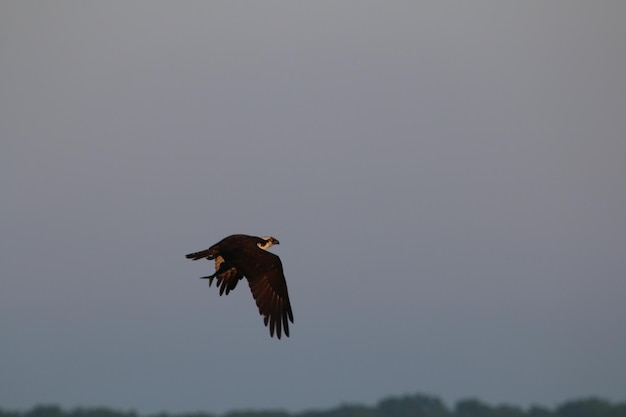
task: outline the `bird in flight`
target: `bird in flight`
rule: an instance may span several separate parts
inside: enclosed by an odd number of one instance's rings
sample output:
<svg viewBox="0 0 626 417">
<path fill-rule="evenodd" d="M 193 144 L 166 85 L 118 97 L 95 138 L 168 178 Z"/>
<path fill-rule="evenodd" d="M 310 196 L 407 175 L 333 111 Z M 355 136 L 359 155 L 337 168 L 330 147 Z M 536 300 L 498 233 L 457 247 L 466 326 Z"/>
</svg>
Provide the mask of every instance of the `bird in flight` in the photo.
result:
<svg viewBox="0 0 626 417">
<path fill-rule="evenodd" d="M 209 280 L 209 287 L 216 279 L 216 285 L 219 289 L 220 296 L 224 294 L 228 295 L 236 286 L 239 280 L 246 278 L 260 313 L 264 318 L 264 324 L 269 327 L 271 338 L 275 334 L 280 340 L 282 331 L 288 338 L 289 334 L 289 321 L 293 322 L 293 315 L 290 303 L 281 261 L 277 255 L 266 250 L 280 241 L 270 236 L 259 237 L 240 234 L 235 234 L 227 237 L 205 250 L 189 254 L 185 257 L 192 260 L 204 259 L 215 260 L 215 273 L 201 278 Z"/>
</svg>

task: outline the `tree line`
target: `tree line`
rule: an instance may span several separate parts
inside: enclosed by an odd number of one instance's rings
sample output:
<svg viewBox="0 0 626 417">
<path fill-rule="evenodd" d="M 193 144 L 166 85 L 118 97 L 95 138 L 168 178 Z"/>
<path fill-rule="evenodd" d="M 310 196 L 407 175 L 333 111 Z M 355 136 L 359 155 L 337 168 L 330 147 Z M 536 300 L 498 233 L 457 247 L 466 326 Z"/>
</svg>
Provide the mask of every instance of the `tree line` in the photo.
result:
<svg viewBox="0 0 626 417">
<path fill-rule="evenodd" d="M 626 403 L 615 403 L 599 398 L 587 398 L 568 401 L 552 408 L 533 406 L 525 408 L 508 405 L 490 405 L 477 399 L 463 399 L 449 407 L 437 397 L 421 394 L 398 397 L 391 397 L 382 400 L 374 406 L 352 405 L 343 405 L 327 410 L 315 410 L 293 413 L 280 410 L 244 411 L 234 411 L 219 415 L 205 412 L 171 414 L 163 413 L 142 416 L 134 411 L 121 411 L 103 407 L 88 408 L 64 409 L 56 405 L 38 405 L 27 411 L 11 411 L 0 408 L 0 417 L 626 417 Z"/>
</svg>

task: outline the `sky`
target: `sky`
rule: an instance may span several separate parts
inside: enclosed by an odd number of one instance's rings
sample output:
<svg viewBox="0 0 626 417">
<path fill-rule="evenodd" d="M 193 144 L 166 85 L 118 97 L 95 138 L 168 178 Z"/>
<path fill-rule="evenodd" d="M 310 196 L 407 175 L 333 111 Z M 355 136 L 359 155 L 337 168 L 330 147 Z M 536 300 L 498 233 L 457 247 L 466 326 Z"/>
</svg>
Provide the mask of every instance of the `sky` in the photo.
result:
<svg viewBox="0 0 626 417">
<path fill-rule="evenodd" d="M 144 2 L 2 1 L 0 14 L 0 408 L 23 410 L 44 402 L 70 407 L 106 406 L 140 413 L 280 409 L 294 412 L 351 403 L 372 404 L 384 397 L 419 392 L 437 396 L 449 403 L 473 396 L 494 404 L 546 405 L 591 395 L 626 401 L 626 11 L 626 1 L 330 2 Z M 232 233 L 275 236 L 282 243 L 270 250 L 282 258 L 295 320 L 289 339 L 271 339 L 245 284 L 225 298 L 199 278 L 214 268 L 210 262 L 189 262 L 183 255 L 203 249 Z"/>
</svg>

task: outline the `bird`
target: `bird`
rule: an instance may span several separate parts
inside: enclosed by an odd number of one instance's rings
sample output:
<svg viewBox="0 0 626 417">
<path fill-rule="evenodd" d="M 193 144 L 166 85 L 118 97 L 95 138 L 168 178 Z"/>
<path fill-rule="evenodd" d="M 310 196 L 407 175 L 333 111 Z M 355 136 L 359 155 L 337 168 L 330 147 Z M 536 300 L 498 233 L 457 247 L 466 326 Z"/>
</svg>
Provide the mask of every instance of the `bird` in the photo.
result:
<svg viewBox="0 0 626 417">
<path fill-rule="evenodd" d="M 200 278 L 208 279 L 210 287 L 215 278 L 220 296 L 234 290 L 239 280 L 246 278 L 259 311 L 264 318 L 264 325 L 269 328 L 271 338 L 276 334 L 279 340 L 283 331 L 285 336 L 289 338 L 289 322 L 293 323 L 293 314 L 290 302 L 281 260 L 277 255 L 267 251 L 269 247 L 280 244 L 278 240 L 271 236 L 264 236 L 260 237 L 242 234 L 235 234 L 226 237 L 209 248 L 198 252 L 191 253 L 186 255 L 187 259 L 195 260 L 202 259 L 215 260 L 215 272 L 211 275 Z"/>
</svg>

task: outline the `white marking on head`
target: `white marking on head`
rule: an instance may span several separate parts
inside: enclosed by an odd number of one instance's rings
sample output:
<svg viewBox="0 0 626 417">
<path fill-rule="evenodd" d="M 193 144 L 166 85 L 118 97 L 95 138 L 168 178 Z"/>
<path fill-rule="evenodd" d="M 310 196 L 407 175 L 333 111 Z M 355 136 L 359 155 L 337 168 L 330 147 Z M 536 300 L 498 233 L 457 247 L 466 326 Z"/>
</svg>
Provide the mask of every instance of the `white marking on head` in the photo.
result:
<svg viewBox="0 0 626 417">
<path fill-rule="evenodd" d="M 271 236 L 264 236 L 260 237 L 266 242 L 262 243 L 258 243 L 257 246 L 262 249 L 266 250 L 270 247 L 276 244 L 280 244 L 278 240 Z"/>
</svg>

